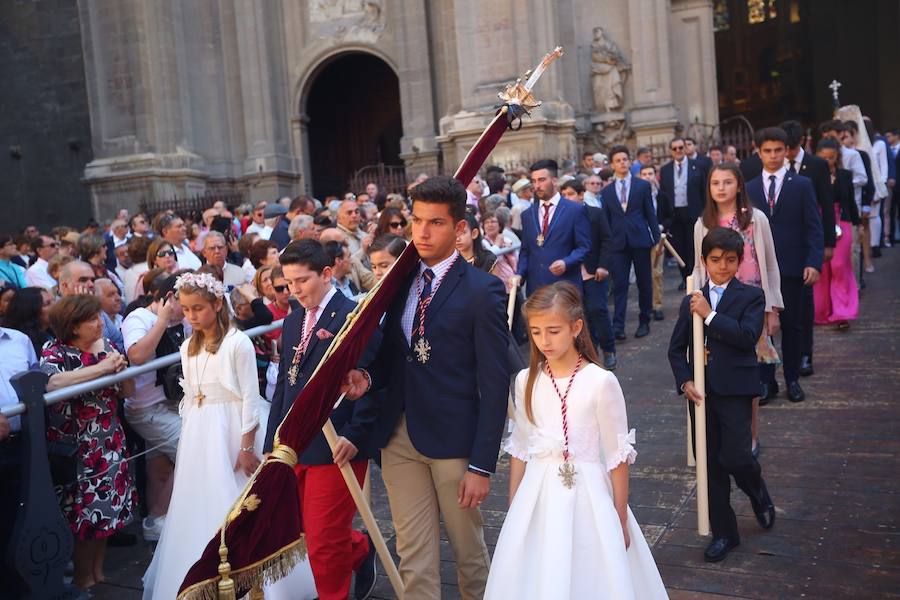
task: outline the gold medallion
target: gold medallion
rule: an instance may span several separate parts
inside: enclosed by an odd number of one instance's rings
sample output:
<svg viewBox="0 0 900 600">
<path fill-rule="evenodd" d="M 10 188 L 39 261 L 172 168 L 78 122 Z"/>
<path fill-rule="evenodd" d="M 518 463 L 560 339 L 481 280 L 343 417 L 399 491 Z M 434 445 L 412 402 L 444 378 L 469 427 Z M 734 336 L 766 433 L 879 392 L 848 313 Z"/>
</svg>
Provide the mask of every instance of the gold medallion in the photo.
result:
<svg viewBox="0 0 900 600">
<path fill-rule="evenodd" d="M 414 347 L 414 351 L 417 356 L 417 360 L 422 364 L 427 363 L 430 357 L 431 346 L 424 337 L 420 337 L 416 343 Z"/>
<path fill-rule="evenodd" d="M 291 386 L 295 386 L 297 382 L 298 377 L 299 365 L 295 363 L 290 366 L 288 373 L 288 381 Z"/>
<path fill-rule="evenodd" d="M 571 489 L 574 485 L 574 481 L 576 473 L 574 466 L 568 461 L 559 466 L 559 475 L 565 487 Z"/>
<path fill-rule="evenodd" d="M 545 239 L 543 235 L 544 234 L 539 234 L 536 239 L 536 242 L 539 247 L 543 247 Z"/>
</svg>

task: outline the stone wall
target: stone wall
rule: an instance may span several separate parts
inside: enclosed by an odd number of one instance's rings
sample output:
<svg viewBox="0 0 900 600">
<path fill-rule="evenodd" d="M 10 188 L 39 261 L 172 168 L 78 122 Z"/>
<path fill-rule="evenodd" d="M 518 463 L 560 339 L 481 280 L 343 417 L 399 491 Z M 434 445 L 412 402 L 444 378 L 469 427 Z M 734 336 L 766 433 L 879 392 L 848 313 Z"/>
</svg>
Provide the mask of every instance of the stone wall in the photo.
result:
<svg viewBox="0 0 900 600">
<path fill-rule="evenodd" d="M 91 135 L 81 50 L 81 37 L 75 0 L 6 0 L 0 3 L 0 80 L 3 84 L 0 100 L 0 206 L 4 223 L 0 230 L 21 230 L 26 224 L 38 223 L 44 228 L 64 224 L 84 225 L 89 215 L 88 192 L 80 182 L 85 164 L 91 159 Z"/>
</svg>

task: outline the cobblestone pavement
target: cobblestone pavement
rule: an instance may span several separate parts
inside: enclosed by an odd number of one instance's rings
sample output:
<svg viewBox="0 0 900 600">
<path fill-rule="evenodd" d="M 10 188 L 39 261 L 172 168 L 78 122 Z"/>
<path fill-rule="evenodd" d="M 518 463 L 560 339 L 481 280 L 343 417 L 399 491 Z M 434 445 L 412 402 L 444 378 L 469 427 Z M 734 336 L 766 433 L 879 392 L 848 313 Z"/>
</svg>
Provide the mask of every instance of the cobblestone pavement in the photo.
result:
<svg viewBox="0 0 900 600">
<path fill-rule="evenodd" d="M 736 489 L 733 498 L 743 542 L 726 561 L 713 565 L 705 564 L 701 555 L 708 540 L 697 535 L 693 471 L 685 466 L 685 406 L 676 396 L 665 352 L 680 294 L 675 289 L 674 269 L 668 269 L 664 322 L 654 323 L 650 337 L 630 338 L 619 346 L 619 377 L 628 405 L 630 425 L 637 429 L 638 459 L 631 472 L 631 506 L 642 527 L 673 599 L 752 598 L 900 598 L 900 422 L 900 317 L 900 249 L 886 249 L 862 296 L 861 317 L 846 333 L 827 327 L 816 327 L 815 375 L 802 381 L 808 400 L 792 405 L 783 394 L 760 412 L 763 474 L 777 506 L 777 524 L 769 533 L 758 529 L 747 499 Z M 140 577 L 149 561 L 150 548 L 143 544 L 136 548 L 110 549 L 107 561 L 107 582 L 95 588 L 95 599 L 140 599 Z M 487 540 L 493 550 L 505 515 L 508 461 L 503 459 L 484 508 Z M 393 531 L 384 490 L 376 468 L 373 478 L 373 509 L 390 547 L 394 547 Z M 441 568 L 444 599 L 459 598 L 452 552 L 444 537 Z M 375 597 L 382 599 L 394 598 L 388 580 L 380 575 Z M 628 332 L 637 328 L 633 307 Z"/>
</svg>

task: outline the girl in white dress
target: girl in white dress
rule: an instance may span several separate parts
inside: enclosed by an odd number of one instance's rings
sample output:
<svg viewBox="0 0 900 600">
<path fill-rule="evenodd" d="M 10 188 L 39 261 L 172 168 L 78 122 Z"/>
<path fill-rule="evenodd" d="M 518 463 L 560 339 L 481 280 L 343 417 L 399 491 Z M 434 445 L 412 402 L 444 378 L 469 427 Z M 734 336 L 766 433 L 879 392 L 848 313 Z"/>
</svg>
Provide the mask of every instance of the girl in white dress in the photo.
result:
<svg viewBox="0 0 900 600">
<path fill-rule="evenodd" d="M 487 600 L 515 598 L 559 600 L 574 599 L 646 600 L 668 597 L 646 541 L 628 506 L 628 471 L 635 458 L 634 430 L 628 430 L 624 398 L 615 375 L 601 368 L 585 325 L 581 295 L 571 283 L 559 282 L 535 291 L 524 305 L 531 341 L 530 368 L 518 373 L 515 385 L 515 409 L 511 434 L 503 446 L 510 455 L 510 506 L 494 553 L 485 596 Z"/>
<path fill-rule="evenodd" d="M 143 579 L 145 600 L 173 600 L 188 570 L 198 559 L 260 462 L 260 447 L 256 435 L 259 424 L 258 410 L 262 401 L 259 392 L 254 349 L 249 337 L 232 327 L 224 298 L 226 291 L 224 285 L 210 274 L 189 273 L 179 277 L 176 287 L 180 304 L 194 332 L 181 346 L 184 398 L 181 403 L 182 429 L 178 447 L 172 498 L 163 530 L 153 558 Z M 304 600 L 316 597 L 315 587 L 308 562 L 303 561 L 289 577 L 265 588 L 266 600 L 285 598 Z"/>
</svg>

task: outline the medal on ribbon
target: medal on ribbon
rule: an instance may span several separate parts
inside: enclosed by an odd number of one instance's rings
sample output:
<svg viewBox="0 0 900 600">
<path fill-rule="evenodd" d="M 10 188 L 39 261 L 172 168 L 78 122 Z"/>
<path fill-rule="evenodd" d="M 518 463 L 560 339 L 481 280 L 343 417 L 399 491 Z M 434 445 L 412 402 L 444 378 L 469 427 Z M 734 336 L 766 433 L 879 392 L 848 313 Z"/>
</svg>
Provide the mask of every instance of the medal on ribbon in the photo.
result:
<svg viewBox="0 0 900 600">
<path fill-rule="evenodd" d="M 413 331 L 413 337 L 417 339 L 413 346 L 413 350 L 419 363 L 424 365 L 430 360 L 431 346 L 425 337 L 425 323 L 426 311 L 432 300 L 443 279 L 452 269 L 461 254 L 457 253 L 453 260 L 441 276 L 433 283 L 430 294 L 426 297 L 422 299 L 422 293 L 424 290 L 424 276 L 420 273 L 417 279 L 417 296 L 419 299 L 417 307 L 418 321 L 418 328 Z"/>
</svg>

